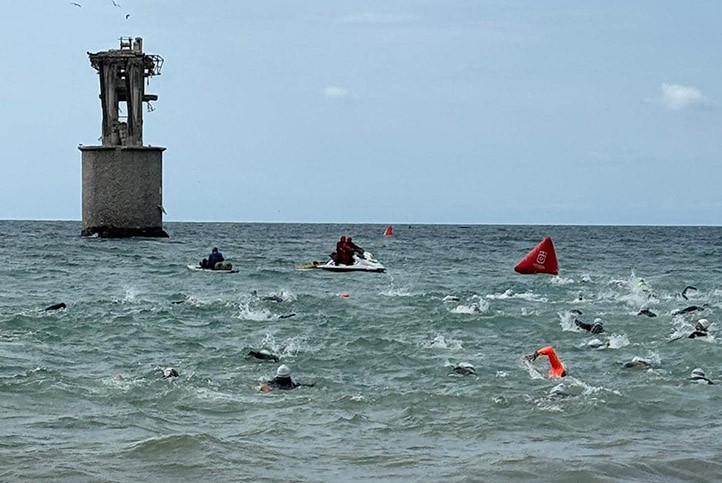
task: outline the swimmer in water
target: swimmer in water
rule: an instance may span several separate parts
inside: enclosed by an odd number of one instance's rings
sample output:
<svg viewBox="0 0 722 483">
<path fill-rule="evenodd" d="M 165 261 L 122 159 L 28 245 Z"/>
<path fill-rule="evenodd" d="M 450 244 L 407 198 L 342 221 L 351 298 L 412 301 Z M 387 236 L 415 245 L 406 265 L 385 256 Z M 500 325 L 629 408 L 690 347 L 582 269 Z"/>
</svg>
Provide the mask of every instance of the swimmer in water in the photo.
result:
<svg viewBox="0 0 722 483">
<path fill-rule="evenodd" d="M 635 356 L 632 360 L 624 363 L 623 366 L 625 368 L 634 368 L 649 369 L 652 367 L 652 363 L 645 359 Z"/>
<path fill-rule="evenodd" d="M 67 306 L 64 302 L 60 302 L 60 303 L 55 304 L 48 307 L 43 310 L 47 311 L 50 311 L 63 309 L 67 308 Z"/>
<path fill-rule="evenodd" d="M 477 375 L 475 367 L 471 364 L 467 362 L 460 362 L 455 366 L 453 370 L 456 374 L 464 375 Z"/>
<path fill-rule="evenodd" d="M 277 362 L 279 361 L 279 357 L 267 350 L 263 349 L 259 350 L 252 350 L 248 352 L 247 357 L 253 357 L 257 359 L 270 361 Z"/>
<path fill-rule="evenodd" d="M 164 369 L 162 374 L 164 379 L 172 378 L 175 377 L 179 377 L 179 373 L 175 368 L 169 367 L 165 369 Z"/>
<path fill-rule="evenodd" d="M 268 392 L 273 389 L 290 390 L 303 386 L 308 387 L 313 387 L 315 383 L 307 384 L 297 383 L 292 380 L 290 368 L 284 364 L 279 366 L 277 370 L 276 375 L 273 379 L 268 381 L 260 387 L 260 392 Z"/>
<path fill-rule="evenodd" d="M 550 366 L 549 377 L 565 377 L 567 374 L 565 369 L 554 350 L 551 346 L 546 346 L 525 357 L 525 359 L 532 362 L 536 360 L 538 357 L 543 355 L 549 357 Z"/>
<path fill-rule="evenodd" d="M 689 379 L 694 382 L 704 384 L 710 385 L 715 383 L 706 376 L 704 372 L 701 368 L 696 368 L 692 371 Z"/>
<path fill-rule="evenodd" d="M 608 339 L 605 343 L 599 339 L 595 338 L 591 340 L 586 344 L 586 345 L 591 348 L 596 349 L 606 348 L 610 347 L 610 342 Z"/>
<path fill-rule="evenodd" d="M 644 307 L 639 311 L 637 315 L 644 315 L 648 317 L 657 317 L 657 315 L 648 308 Z"/>
<path fill-rule="evenodd" d="M 598 334 L 604 332 L 603 322 L 602 319 L 598 318 L 595 319 L 593 324 L 589 324 L 583 322 L 577 318 L 574 319 L 575 325 L 584 330 L 593 334 Z"/>
<path fill-rule="evenodd" d="M 672 315 L 680 315 L 690 313 L 696 311 L 700 311 L 704 310 L 704 307 L 702 307 L 693 305 L 691 306 L 690 306 L 680 310 L 676 310 L 672 312 Z"/>
<path fill-rule="evenodd" d="M 709 321 L 706 319 L 699 319 L 695 326 L 695 330 L 687 337 L 691 339 L 701 337 L 706 337 L 708 334 Z"/>
</svg>

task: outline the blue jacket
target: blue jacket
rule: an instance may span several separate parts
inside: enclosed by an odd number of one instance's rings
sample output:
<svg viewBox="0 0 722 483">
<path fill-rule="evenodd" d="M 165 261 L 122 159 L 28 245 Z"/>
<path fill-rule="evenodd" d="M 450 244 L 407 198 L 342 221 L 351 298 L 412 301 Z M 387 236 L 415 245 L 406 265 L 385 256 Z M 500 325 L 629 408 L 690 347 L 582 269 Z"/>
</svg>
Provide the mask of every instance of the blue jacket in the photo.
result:
<svg viewBox="0 0 722 483">
<path fill-rule="evenodd" d="M 223 255 L 219 252 L 214 252 L 209 255 L 208 260 L 208 264 L 212 269 L 217 262 L 221 262 L 225 261 Z"/>
</svg>

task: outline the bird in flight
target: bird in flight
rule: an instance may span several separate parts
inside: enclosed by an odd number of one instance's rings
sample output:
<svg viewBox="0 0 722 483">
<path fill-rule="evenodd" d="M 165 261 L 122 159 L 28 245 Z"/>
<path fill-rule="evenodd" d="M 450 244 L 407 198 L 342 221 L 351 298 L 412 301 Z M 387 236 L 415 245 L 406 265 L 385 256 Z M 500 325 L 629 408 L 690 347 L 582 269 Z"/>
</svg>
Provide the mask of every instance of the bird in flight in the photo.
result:
<svg viewBox="0 0 722 483">
<path fill-rule="evenodd" d="M 122 6 L 114 0 L 111 0 L 112 4 L 116 7 L 120 8 Z"/>
<path fill-rule="evenodd" d="M 70 2 L 70 4 L 75 6 L 78 7 L 82 7 L 82 5 L 78 3 L 74 2 Z"/>
<path fill-rule="evenodd" d="M 130 13 L 126 14 L 125 18 L 126 20 L 130 18 L 130 14 L 128 14 Z"/>
</svg>

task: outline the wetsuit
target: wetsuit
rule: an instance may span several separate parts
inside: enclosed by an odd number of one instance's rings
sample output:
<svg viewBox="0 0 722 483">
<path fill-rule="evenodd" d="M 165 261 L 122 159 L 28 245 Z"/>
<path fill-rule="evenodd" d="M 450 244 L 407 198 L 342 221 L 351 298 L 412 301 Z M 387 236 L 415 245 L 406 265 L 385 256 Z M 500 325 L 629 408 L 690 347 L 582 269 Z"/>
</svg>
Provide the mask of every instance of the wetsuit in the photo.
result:
<svg viewBox="0 0 722 483">
<path fill-rule="evenodd" d="M 585 323 L 578 319 L 575 319 L 575 324 L 582 329 L 590 332 L 593 334 L 597 334 L 605 331 L 602 324 L 598 323 L 591 324 Z"/>
<path fill-rule="evenodd" d="M 289 390 L 295 389 L 301 385 L 293 382 L 290 376 L 288 377 L 277 377 L 267 382 L 268 387 L 272 389 Z"/>
<path fill-rule="evenodd" d="M 278 356 L 264 350 L 258 351 L 252 350 L 248 352 L 248 356 L 263 360 L 270 360 L 276 362 L 280 361 L 279 360 Z"/>
</svg>

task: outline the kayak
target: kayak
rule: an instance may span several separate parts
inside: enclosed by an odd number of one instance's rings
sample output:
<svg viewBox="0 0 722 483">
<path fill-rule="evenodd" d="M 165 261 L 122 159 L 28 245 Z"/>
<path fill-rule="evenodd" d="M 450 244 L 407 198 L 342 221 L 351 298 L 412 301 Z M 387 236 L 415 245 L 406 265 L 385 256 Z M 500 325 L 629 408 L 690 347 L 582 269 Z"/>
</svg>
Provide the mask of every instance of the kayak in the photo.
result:
<svg viewBox="0 0 722 483">
<path fill-rule="evenodd" d="M 232 264 L 228 264 L 230 268 L 224 269 L 209 269 L 203 268 L 198 265 L 187 265 L 188 270 L 195 271 L 207 272 L 216 273 L 238 273 L 239 271 L 232 268 Z"/>
</svg>

